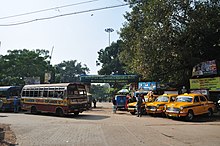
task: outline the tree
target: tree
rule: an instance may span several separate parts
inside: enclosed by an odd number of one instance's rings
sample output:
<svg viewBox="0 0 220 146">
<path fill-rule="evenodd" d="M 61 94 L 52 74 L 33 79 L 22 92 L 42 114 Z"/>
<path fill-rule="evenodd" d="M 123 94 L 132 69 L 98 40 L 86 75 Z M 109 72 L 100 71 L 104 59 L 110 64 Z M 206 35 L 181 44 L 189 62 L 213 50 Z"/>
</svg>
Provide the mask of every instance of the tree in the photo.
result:
<svg viewBox="0 0 220 146">
<path fill-rule="evenodd" d="M 130 13 L 126 13 L 125 17 L 127 21 L 121 31 L 120 36 L 123 42 L 124 46 L 120 54 L 120 60 L 125 64 L 127 69 L 142 75 L 144 80 L 150 80 L 168 82 L 176 81 L 179 84 L 186 84 L 191 76 L 192 68 L 200 62 L 209 60 L 218 59 L 220 55 L 220 4 L 219 0 L 206 1 L 176 0 L 142 0 L 137 2 L 136 0 L 130 0 L 132 10 Z M 128 61 L 129 57 L 133 59 Z"/>
<path fill-rule="evenodd" d="M 89 68 L 84 64 L 83 66 L 81 63 L 77 63 L 77 61 L 75 60 L 72 60 L 68 61 L 64 61 L 59 64 L 55 65 L 56 75 L 55 74 L 56 78 L 56 82 L 75 82 L 79 81 L 80 78 L 79 78 L 81 74 L 85 74 L 89 72 Z"/>
<path fill-rule="evenodd" d="M 49 54 L 48 56 L 49 51 L 45 50 L 39 50 L 39 49 L 35 51 L 34 50 L 30 51 L 26 49 L 22 49 L 24 50 L 10 50 L 8 51 L 8 55 L 2 56 L 0 56 L 0 65 L 1 69 L 0 73 L 1 85 L 24 85 L 24 79 L 27 77 L 40 77 L 41 82 L 44 82 L 44 79 L 45 71 L 52 70 L 52 68 L 49 63 Z"/>
<path fill-rule="evenodd" d="M 120 74 L 125 74 L 124 65 L 124 64 L 120 62 L 119 57 L 119 53 L 120 55 L 122 45 L 122 41 L 118 40 L 116 43 L 112 43 L 111 46 L 104 48 L 106 49 L 101 49 L 98 53 L 98 61 L 96 61 L 96 65 L 98 66 L 101 65 L 102 67 L 98 72 L 98 74 L 103 75 Z"/>
<path fill-rule="evenodd" d="M 109 95 L 110 90 L 108 86 L 104 85 L 97 84 L 96 86 L 96 84 L 92 84 L 91 87 L 90 93 L 94 96 L 93 97 L 99 100 L 107 100 L 107 98 Z"/>
</svg>

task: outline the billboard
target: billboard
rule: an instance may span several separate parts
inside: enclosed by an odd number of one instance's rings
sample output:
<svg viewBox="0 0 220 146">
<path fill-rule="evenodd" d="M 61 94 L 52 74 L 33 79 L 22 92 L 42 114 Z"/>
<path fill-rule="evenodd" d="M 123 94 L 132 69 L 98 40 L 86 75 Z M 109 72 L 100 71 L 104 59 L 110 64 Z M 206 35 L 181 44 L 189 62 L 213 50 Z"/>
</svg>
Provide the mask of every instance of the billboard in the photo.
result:
<svg viewBox="0 0 220 146">
<path fill-rule="evenodd" d="M 217 74 L 217 67 L 216 62 L 215 60 L 211 60 L 211 61 L 202 62 L 193 67 L 192 76 L 204 76 Z"/>
<path fill-rule="evenodd" d="M 142 90 L 140 89 L 150 91 L 158 89 L 157 88 L 157 83 L 155 82 L 139 82 L 138 85 L 138 90 Z"/>
<path fill-rule="evenodd" d="M 208 89 L 210 91 L 220 91 L 220 77 L 215 77 L 213 78 L 206 78 L 194 79 L 190 79 L 190 89 Z"/>
</svg>

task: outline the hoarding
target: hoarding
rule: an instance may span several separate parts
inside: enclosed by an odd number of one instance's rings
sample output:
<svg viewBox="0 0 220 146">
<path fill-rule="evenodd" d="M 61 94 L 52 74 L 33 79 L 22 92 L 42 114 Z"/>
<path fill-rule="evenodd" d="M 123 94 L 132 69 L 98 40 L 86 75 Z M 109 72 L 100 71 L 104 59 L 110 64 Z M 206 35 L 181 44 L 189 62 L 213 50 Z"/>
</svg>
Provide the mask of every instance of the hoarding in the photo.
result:
<svg viewBox="0 0 220 146">
<path fill-rule="evenodd" d="M 215 77 L 213 78 L 206 78 L 194 79 L 190 79 L 190 89 L 209 89 L 209 91 L 220 91 L 220 77 Z"/>
<path fill-rule="evenodd" d="M 138 89 L 141 90 L 141 89 L 149 91 L 156 90 L 157 88 L 157 83 L 155 82 L 139 82 L 138 85 Z"/>
<path fill-rule="evenodd" d="M 217 67 L 216 62 L 215 60 L 211 60 L 211 61 L 202 62 L 199 64 L 197 64 L 194 68 L 193 66 L 192 76 L 202 76 L 213 75 L 217 74 Z"/>
</svg>

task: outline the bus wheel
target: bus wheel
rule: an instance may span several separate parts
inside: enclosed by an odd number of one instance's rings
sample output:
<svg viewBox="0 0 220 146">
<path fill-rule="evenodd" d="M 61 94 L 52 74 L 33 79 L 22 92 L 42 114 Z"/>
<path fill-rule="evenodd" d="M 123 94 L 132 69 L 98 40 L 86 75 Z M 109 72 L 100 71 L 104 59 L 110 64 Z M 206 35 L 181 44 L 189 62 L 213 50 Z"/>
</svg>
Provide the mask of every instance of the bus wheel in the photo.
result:
<svg viewBox="0 0 220 146">
<path fill-rule="evenodd" d="M 60 108 L 59 107 L 56 111 L 56 115 L 60 117 L 63 117 L 64 115 L 63 110 Z"/>
<path fill-rule="evenodd" d="M 78 116 L 79 115 L 79 111 L 73 113 L 75 114 L 73 115 Z"/>
<path fill-rule="evenodd" d="M 37 114 L 37 108 L 34 106 L 32 106 L 31 109 L 31 114 Z"/>
</svg>

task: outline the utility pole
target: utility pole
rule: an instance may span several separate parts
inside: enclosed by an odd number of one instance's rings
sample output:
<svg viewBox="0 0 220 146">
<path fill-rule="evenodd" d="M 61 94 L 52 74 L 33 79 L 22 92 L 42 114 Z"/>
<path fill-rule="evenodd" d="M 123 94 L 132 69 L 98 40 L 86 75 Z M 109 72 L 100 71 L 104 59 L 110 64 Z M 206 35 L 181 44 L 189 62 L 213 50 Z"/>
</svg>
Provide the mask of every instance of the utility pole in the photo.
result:
<svg viewBox="0 0 220 146">
<path fill-rule="evenodd" d="M 110 45 L 110 33 L 114 31 L 114 29 L 112 28 L 106 28 L 105 30 L 108 34 L 109 32 L 109 47 Z"/>
</svg>

